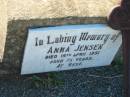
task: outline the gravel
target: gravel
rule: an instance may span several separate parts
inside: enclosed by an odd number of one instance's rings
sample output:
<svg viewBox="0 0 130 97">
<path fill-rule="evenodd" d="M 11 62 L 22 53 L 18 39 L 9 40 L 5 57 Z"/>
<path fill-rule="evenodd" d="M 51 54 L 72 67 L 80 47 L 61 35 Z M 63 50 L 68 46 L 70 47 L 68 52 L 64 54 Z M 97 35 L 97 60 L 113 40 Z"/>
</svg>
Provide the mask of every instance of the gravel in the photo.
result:
<svg viewBox="0 0 130 97">
<path fill-rule="evenodd" d="M 123 97 L 123 76 L 122 72 L 116 72 L 116 69 L 112 66 L 108 66 L 106 67 L 102 67 L 85 69 L 75 70 L 66 71 L 56 72 L 56 75 L 59 77 L 57 78 L 61 80 L 65 83 L 64 84 L 55 86 L 51 86 L 47 87 L 42 86 L 38 88 L 34 87 L 34 84 L 32 84 L 32 79 L 29 79 L 32 77 L 21 77 L 19 78 L 17 77 L 1 78 L 0 83 L 0 97 Z M 45 74 L 40 74 L 43 75 Z"/>
</svg>

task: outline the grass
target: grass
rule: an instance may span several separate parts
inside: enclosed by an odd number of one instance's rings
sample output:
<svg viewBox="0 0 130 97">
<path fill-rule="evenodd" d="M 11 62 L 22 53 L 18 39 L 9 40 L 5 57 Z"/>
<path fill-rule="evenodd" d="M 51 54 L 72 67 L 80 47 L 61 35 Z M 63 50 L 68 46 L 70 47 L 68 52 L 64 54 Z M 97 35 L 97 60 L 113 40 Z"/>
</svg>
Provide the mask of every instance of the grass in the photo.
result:
<svg viewBox="0 0 130 97">
<path fill-rule="evenodd" d="M 46 73 L 48 74 L 43 74 L 45 75 L 41 77 L 39 76 L 33 75 L 35 76 L 31 77 L 32 82 L 33 86 L 37 88 L 44 87 L 46 88 L 56 86 L 64 85 L 64 81 L 58 78 L 58 76 L 61 76 L 57 73 Z"/>
<path fill-rule="evenodd" d="M 112 65 L 114 69 L 117 73 L 122 73 L 123 71 L 122 67 L 123 69 L 123 57 L 118 57 L 120 58 L 116 58 L 112 63 Z"/>
<path fill-rule="evenodd" d="M 35 76 L 31 77 L 31 80 L 33 85 L 31 85 L 37 88 L 39 88 L 44 87 L 45 88 L 51 87 L 55 86 L 53 87 L 57 86 L 64 85 L 64 81 L 60 79 L 59 80 L 60 76 L 64 76 L 60 74 L 62 73 L 47 73 L 41 76 L 33 75 Z M 122 70 L 123 66 L 123 58 L 121 57 L 119 57 L 115 59 L 112 63 L 112 67 L 117 74 L 122 74 L 123 72 L 123 68 Z M 103 73 L 102 70 L 101 73 Z"/>
</svg>

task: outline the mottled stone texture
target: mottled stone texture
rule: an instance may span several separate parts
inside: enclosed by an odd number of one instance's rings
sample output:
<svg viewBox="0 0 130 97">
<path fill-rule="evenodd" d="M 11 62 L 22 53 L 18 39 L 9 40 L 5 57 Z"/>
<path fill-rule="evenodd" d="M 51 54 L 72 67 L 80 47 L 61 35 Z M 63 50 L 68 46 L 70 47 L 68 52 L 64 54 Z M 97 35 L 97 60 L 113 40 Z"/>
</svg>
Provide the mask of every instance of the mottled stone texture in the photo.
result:
<svg viewBox="0 0 130 97">
<path fill-rule="evenodd" d="M 107 16 L 109 11 L 110 11 L 112 7 L 118 4 L 120 0 L 7 0 L 8 18 L 9 22 L 10 20 L 27 19 L 34 19 L 38 18 L 42 19 L 49 18 L 61 18 L 70 16 L 85 17 L 99 17 L 97 16 L 103 17 Z"/>
<path fill-rule="evenodd" d="M 7 9 L 6 0 L 0 0 L 0 63 L 2 61 L 4 50 L 5 41 L 7 29 Z"/>
</svg>

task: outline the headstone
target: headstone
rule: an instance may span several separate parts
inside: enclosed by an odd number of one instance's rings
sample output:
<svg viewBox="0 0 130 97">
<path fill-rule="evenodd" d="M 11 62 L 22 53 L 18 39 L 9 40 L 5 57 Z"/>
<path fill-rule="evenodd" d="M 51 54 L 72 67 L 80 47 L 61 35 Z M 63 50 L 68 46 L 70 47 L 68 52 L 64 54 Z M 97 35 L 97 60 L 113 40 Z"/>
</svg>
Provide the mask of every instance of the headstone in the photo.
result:
<svg viewBox="0 0 130 97">
<path fill-rule="evenodd" d="M 0 75 L 7 74 L 20 74 L 21 70 L 21 67 L 23 59 L 23 55 L 25 51 L 25 45 L 27 41 L 28 28 L 45 27 L 53 26 L 72 25 L 91 24 L 95 24 L 99 23 L 102 24 L 106 24 L 107 22 L 106 16 L 107 16 L 112 7 L 118 4 L 120 0 L 96 0 L 98 1 L 92 0 L 37 0 L 0 0 L 0 13 L 1 11 L 0 18 Z"/>
<path fill-rule="evenodd" d="M 92 67 L 110 65 L 122 42 L 120 31 L 111 29 L 107 25 L 103 24 L 90 24 L 88 25 L 77 25 L 50 27 L 31 29 L 29 29 L 29 31 L 25 50 L 24 55 L 21 74 L 28 74 L 45 72 L 56 71 L 85 68 L 90 67 Z"/>
</svg>

